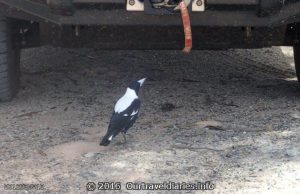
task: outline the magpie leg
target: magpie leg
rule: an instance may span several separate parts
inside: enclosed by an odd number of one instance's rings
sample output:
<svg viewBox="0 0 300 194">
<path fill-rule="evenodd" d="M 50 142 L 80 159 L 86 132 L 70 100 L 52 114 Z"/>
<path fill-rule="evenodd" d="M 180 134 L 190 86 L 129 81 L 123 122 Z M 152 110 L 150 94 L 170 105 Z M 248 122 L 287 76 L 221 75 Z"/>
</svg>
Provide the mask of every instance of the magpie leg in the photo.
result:
<svg viewBox="0 0 300 194">
<path fill-rule="evenodd" d="M 124 132 L 122 132 L 123 137 L 124 139 L 124 143 L 127 143 L 127 140 Z"/>
</svg>

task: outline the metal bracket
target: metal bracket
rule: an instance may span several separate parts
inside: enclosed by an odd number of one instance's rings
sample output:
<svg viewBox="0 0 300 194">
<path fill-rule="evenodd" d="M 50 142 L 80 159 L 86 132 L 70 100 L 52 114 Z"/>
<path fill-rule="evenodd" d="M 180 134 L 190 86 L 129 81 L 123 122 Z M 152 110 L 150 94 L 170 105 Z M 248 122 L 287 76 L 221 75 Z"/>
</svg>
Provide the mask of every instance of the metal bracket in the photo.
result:
<svg viewBox="0 0 300 194">
<path fill-rule="evenodd" d="M 192 11 L 195 12 L 201 12 L 205 11 L 205 0 L 193 0 L 192 5 Z"/>
<path fill-rule="evenodd" d="M 140 0 L 127 0 L 127 2 L 126 7 L 127 11 L 144 11 L 144 2 Z"/>
</svg>

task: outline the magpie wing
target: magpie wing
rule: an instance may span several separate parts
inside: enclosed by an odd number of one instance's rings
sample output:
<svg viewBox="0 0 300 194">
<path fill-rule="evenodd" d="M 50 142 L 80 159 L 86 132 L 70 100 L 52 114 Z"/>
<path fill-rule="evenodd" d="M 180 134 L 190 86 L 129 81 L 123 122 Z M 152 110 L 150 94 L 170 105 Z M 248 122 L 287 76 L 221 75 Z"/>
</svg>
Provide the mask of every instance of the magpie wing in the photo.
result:
<svg viewBox="0 0 300 194">
<path fill-rule="evenodd" d="M 140 105 L 141 103 L 139 99 L 137 99 L 133 102 L 132 106 L 132 110 L 128 112 L 130 113 L 126 114 L 129 116 L 126 116 L 130 118 L 129 119 L 127 126 L 124 128 L 124 132 L 126 133 L 128 129 L 132 127 L 136 120 L 137 120 L 140 108 Z"/>
<path fill-rule="evenodd" d="M 134 123 L 138 116 L 138 114 L 140 107 L 140 101 L 139 99 L 135 99 L 127 109 L 122 112 L 118 113 L 117 112 L 113 112 L 108 129 L 108 134 L 116 136 L 120 131 L 124 131 L 126 132 Z"/>
</svg>

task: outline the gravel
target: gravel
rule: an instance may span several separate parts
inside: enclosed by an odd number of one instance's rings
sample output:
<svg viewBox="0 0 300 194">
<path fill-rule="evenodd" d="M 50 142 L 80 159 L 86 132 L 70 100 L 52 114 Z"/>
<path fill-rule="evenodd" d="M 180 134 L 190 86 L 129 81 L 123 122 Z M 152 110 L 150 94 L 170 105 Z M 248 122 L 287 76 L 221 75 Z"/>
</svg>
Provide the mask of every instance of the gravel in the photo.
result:
<svg viewBox="0 0 300 194">
<path fill-rule="evenodd" d="M 126 182 L 162 183 L 168 181 L 192 183 L 210 181 L 215 185 L 215 189 L 206 193 L 300 193 L 300 122 L 299 118 L 300 106 L 300 94 L 294 71 L 292 49 L 287 47 L 278 47 L 248 50 L 208 51 L 194 51 L 187 56 L 179 51 L 100 51 L 89 49 L 66 49 L 43 47 L 23 50 L 21 63 L 22 67 L 21 89 L 18 95 L 12 102 L 0 104 L 0 180 L 1 184 L 14 183 L 44 184 L 46 189 L 43 193 L 86 193 L 86 182 L 121 182 L 123 190 L 118 193 L 147 193 L 147 191 L 129 191 L 125 189 Z M 142 104 L 140 117 L 133 128 L 129 130 L 126 145 L 121 135 L 108 147 L 99 147 L 100 138 L 105 134 L 114 103 L 125 91 L 127 83 L 145 77 L 149 77 L 140 92 Z M 1 186 L 0 193 L 9 193 Z M 201 193 L 204 191 L 189 191 L 189 193 Z"/>
</svg>

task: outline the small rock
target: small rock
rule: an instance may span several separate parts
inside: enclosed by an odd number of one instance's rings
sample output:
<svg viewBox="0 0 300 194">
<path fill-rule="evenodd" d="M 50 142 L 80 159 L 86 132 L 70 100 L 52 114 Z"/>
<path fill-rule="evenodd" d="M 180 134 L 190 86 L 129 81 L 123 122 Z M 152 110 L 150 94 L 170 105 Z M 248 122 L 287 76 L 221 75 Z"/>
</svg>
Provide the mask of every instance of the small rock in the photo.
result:
<svg viewBox="0 0 300 194">
<path fill-rule="evenodd" d="M 174 162 L 170 161 L 166 161 L 166 165 L 169 166 L 173 166 Z"/>
<path fill-rule="evenodd" d="M 84 154 L 84 157 L 91 158 L 89 157 L 93 157 L 97 154 L 93 152 L 89 152 L 89 153 Z"/>
<path fill-rule="evenodd" d="M 300 119 L 300 112 L 299 111 L 297 111 L 293 113 L 292 112 L 291 117 L 292 117 L 296 119 Z"/>
<path fill-rule="evenodd" d="M 225 155 L 225 157 L 230 158 L 232 157 L 232 155 L 228 153 L 228 154 Z"/>
<path fill-rule="evenodd" d="M 298 155 L 298 150 L 295 148 L 291 148 L 293 149 L 289 149 L 286 151 L 286 155 L 289 157 L 294 157 Z"/>
<path fill-rule="evenodd" d="M 83 178 L 88 179 L 95 178 L 98 176 L 92 172 L 85 171 L 81 171 L 79 175 L 80 176 Z"/>
<path fill-rule="evenodd" d="M 267 125 L 266 124 L 265 130 L 268 131 L 274 131 L 274 130 L 271 124 Z"/>
</svg>

